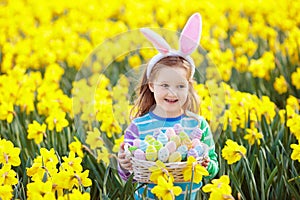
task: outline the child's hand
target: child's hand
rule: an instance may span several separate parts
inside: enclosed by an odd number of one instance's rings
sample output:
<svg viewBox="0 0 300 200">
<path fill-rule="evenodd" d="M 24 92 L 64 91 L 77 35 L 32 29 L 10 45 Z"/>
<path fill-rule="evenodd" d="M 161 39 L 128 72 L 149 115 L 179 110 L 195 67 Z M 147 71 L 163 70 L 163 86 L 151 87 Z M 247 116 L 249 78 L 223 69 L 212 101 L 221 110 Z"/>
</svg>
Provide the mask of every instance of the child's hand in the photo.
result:
<svg viewBox="0 0 300 200">
<path fill-rule="evenodd" d="M 126 159 L 126 154 L 124 148 L 124 143 L 121 143 L 119 152 L 118 153 L 118 160 L 121 167 L 122 168 L 129 171 L 130 170 L 132 170 L 132 165 L 129 159 L 127 157 Z"/>
<path fill-rule="evenodd" d="M 210 161 L 210 159 L 209 158 L 205 158 L 201 163 L 202 166 L 206 168 L 207 168 Z"/>
</svg>

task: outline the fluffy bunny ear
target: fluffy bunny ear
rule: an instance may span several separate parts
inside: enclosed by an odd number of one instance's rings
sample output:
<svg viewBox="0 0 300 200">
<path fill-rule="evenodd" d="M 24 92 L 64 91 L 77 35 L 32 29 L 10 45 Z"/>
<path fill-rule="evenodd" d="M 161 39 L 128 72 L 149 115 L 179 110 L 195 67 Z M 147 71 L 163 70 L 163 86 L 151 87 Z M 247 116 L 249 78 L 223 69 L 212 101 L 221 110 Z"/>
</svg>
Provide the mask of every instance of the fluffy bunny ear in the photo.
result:
<svg viewBox="0 0 300 200">
<path fill-rule="evenodd" d="M 202 29 L 202 19 L 200 14 L 198 13 L 196 13 L 192 15 L 187 22 L 182 32 L 179 40 L 180 50 L 184 55 L 188 55 L 192 53 L 197 47 L 198 46 L 201 35 Z"/>
<path fill-rule="evenodd" d="M 159 35 L 153 31 L 147 28 L 141 28 L 140 30 L 144 35 L 155 47 L 160 53 L 165 54 L 169 52 L 171 48 L 170 47 L 168 43 Z"/>
</svg>

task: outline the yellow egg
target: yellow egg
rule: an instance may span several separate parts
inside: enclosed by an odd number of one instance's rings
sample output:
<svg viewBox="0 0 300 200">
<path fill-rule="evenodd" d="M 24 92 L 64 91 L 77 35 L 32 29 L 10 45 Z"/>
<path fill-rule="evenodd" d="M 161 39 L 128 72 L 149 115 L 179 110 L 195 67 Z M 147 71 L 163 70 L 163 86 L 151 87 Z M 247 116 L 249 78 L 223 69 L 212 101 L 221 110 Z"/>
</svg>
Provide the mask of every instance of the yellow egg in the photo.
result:
<svg viewBox="0 0 300 200">
<path fill-rule="evenodd" d="M 176 152 L 172 153 L 169 157 L 169 162 L 180 162 L 182 157 L 180 153 L 181 152 Z"/>
<path fill-rule="evenodd" d="M 179 136 L 177 135 L 175 135 L 171 137 L 170 141 L 174 141 L 175 142 L 177 147 L 181 145 L 181 140 Z"/>
<path fill-rule="evenodd" d="M 146 150 L 145 157 L 146 155 L 146 160 L 151 161 L 156 161 L 158 156 L 157 150 L 156 149 L 153 145 L 149 145 Z"/>
</svg>

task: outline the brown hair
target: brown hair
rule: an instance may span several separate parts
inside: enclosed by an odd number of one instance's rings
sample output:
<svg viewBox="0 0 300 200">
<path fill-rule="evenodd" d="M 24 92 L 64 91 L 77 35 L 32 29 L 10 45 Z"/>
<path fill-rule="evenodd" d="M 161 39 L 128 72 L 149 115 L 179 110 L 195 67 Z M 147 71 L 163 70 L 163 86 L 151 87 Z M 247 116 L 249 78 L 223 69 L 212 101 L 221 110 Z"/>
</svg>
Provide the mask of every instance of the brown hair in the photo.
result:
<svg viewBox="0 0 300 200">
<path fill-rule="evenodd" d="M 187 115 L 186 111 L 188 110 L 197 114 L 199 110 L 199 98 L 196 92 L 193 87 L 193 80 L 190 78 L 191 74 L 191 67 L 189 63 L 184 58 L 177 56 L 169 56 L 162 59 L 156 63 L 151 72 L 148 80 L 147 75 L 146 77 L 147 68 L 146 68 L 142 77 L 141 84 L 138 86 L 137 91 L 138 97 L 133 107 L 130 112 L 131 119 L 141 116 L 149 112 L 150 108 L 155 104 L 154 94 L 150 90 L 148 83 L 153 81 L 156 75 L 159 70 L 163 65 L 173 67 L 180 67 L 184 68 L 187 72 L 187 78 L 189 85 L 188 95 L 187 100 L 183 106 L 184 112 Z"/>
</svg>

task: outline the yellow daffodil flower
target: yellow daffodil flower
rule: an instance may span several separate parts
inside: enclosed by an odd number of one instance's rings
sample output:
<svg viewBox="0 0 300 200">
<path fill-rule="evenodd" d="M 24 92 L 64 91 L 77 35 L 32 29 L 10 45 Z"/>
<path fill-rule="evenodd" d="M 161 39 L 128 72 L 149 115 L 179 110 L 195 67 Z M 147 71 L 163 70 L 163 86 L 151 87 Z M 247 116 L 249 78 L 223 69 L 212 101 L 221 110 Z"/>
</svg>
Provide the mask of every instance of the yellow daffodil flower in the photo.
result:
<svg viewBox="0 0 300 200">
<path fill-rule="evenodd" d="M 219 178 L 221 179 L 214 179 L 212 180 L 212 184 L 208 184 L 204 186 L 203 186 L 202 190 L 206 193 L 211 193 L 210 196 L 209 200 L 219 200 L 234 199 L 231 194 L 232 190 L 230 186 L 229 185 L 230 181 L 228 176 L 226 175 L 224 175 Z"/>
<path fill-rule="evenodd" d="M 195 183 L 199 184 L 202 180 L 203 175 L 204 176 L 208 176 L 209 174 L 205 167 L 204 167 L 198 163 L 197 164 L 197 160 L 192 156 L 189 156 L 188 158 L 186 167 L 183 170 L 184 180 L 187 181 L 191 181 L 191 180 Z M 193 177 L 193 181 L 192 179 Z"/>
<path fill-rule="evenodd" d="M 264 138 L 263 137 L 263 135 L 260 131 L 259 133 L 258 130 L 256 128 L 250 129 L 247 128 L 246 131 L 247 133 L 244 137 L 244 139 L 248 140 L 249 144 L 252 145 L 255 143 L 255 140 L 259 146 L 260 144 L 260 139 Z"/>
<path fill-rule="evenodd" d="M 169 174 L 167 169 L 165 165 L 162 161 L 158 160 L 154 163 L 156 164 L 152 166 L 148 169 L 151 171 L 150 180 L 151 181 L 154 183 L 157 183 L 159 177 L 162 176 L 166 178 L 167 180 L 167 177 Z"/>
<path fill-rule="evenodd" d="M 298 160 L 299 163 L 300 161 L 300 144 L 291 144 L 290 146 L 293 150 L 292 154 L 291 155 L 291 159 L 294 160 Z"/>
<path fill-rule="evenodd" d="M 19 155 L 21 150 L 19 149 L 21 148 L 14 147 L 12 142 L 4 139 L 0 139 L 0 163 L 5 164 L 10 164 L 13 166 L 18 166 L 22 163 L 21 162 Z"/>
<path fill-rule="evenodd" d="M 16 174 L 17 175 L 15 171 L 11 169 L 11 165 L 9 164 L 4 164 L 0 170 L 0 185 L 14 185 L 18 183 L 18 179 L 16 178 Z"/>
<path fill-rule="evenodd" d="M 55 200 L 55 194 L 56 193 L 52 192 L 52 181 L 48 181 L 44 182 L 40 181 L 34 181 L 36 182 L 32 182 L 27 185 L 27 191 L 28 199 L 31 200 L 40 199 Z"/>
<path fill-rule="evenodd" d="M 82 168 L 81 164 L 82 160 L 83 159 L 79 157 L 75 157 L 75 153 L 72 151 L 71 152 L 70 150 L 69 157 L 64 156 L 63 158 L 62 156 L 63 161 L 64 161 L 61 166 L 63 169 L 68 170 L 72 170 L 76 172 L 81 172 L 83 168 Z"/>
<path fill-rule="evenodd" d="M 101 136 L 101 134 L 98 128 L 94 128 L 93 131 L 87 131 L 87 134 L 86 143 L 89 144 L 91 149 L 96 149 L 98 147 L 102 147 L 104 144 L 103 140 Z"/>
<path fill-rule="evenodd" d="M 110 162 L 109 157 L 110 157 L 110 153 L 108 151 L 106 147 L 102 146 L 100 151 L 98 148 L 97 151 L 97 160 L 98 164 L 101 160 L 107 165 L 105 166 L 108 166 Z"/>
<path fill-rule="evenodd" d="M 238 161 L 243 157 L 245 156 L 246 152 L 246 148 L 243 146 L 238 145 L 237 143 L 229 139 L 226 141 L 226 145 L 222 150 L 222 157 L 227 161 L 229 165 L 234 163 Z"/>
<path fill-rule="evenodd" d="M 70 151 L 74 151 L 72 152 L 77 153 L 78 156 L 82 158 L 83 158 L 82 143 L 77 139 L 79 138 L 75 137 L 74 136 L 75 142 L 70 143 L 69 146 Z"/>
<path fill-rule="evenodd" d="M 182 190 L 179 186 L 173 186 L 173 180 L 174 180 L 172 176 L 170 175 L 168 179 L 166 179 L 162 176 L 159 176 L 158 179 L 158 184 L 150 191 L 154 194 L 159 198 L 162 198 L 162 200 L 173 200 L 175 196 L 177 196 L 181 194 Z"/>
<path fill-rule="evenodd" d="M 34 139 L 34 140 L 36 144 L 40 144 L 43 140 L 44 135 L 46 138 L 46 126 L 43 122 L 43 124 L 39 124 L 35 119 L 33 122 L 33 123 L 28 125 L 27 133 L 28 132 L 27 138 L 30 139 Z"/>
</svg>

